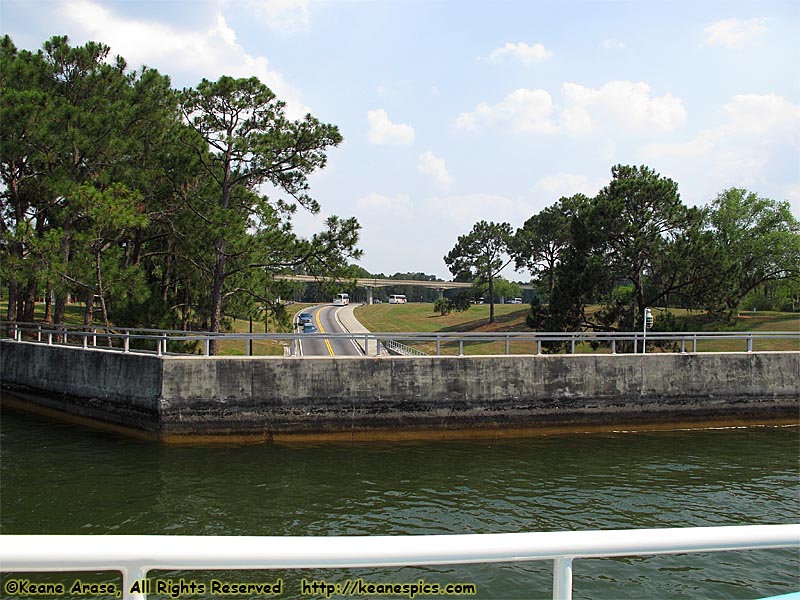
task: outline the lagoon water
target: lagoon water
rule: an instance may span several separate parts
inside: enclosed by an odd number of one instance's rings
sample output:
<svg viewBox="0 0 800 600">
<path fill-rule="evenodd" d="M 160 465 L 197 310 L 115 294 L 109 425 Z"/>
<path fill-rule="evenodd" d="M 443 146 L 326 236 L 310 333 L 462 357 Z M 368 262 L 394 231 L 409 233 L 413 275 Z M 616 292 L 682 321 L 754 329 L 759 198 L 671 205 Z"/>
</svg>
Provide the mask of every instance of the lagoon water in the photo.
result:
<svg viewBox="0 0 800 600">
<path fill-rule="evenodd" d="M 763 427 L 685 431 L 576 434 L 493 441 L 180 447 L 135 440 L 4 409 L 0 423 L 0 533 L 14 534 L 323 535 L 479 533 L 797 523 L 800 517 L 800 440 L 797 427 Z M 800 590 L 800 549 L 574 561 L 574 598 L 757 598 Z M 158 573 L 157 577 L 208 581 L 214 575 L 233 581 L 271 581 L 280 575 L 285 583 L 282 598 L 301 598 L 301 578 L 338 582 L 359 577 L 370 582 L 476 583 L 478 598 L 552 598 L 552 562 L 545 562 L 424 568 L 294 571 L 275 573 Z M 38 581 L 60 581 L 59 575 L 30 575 Z M 110 575 L 97 574 L 97 581 L 114 580 Z"/>
</svg>

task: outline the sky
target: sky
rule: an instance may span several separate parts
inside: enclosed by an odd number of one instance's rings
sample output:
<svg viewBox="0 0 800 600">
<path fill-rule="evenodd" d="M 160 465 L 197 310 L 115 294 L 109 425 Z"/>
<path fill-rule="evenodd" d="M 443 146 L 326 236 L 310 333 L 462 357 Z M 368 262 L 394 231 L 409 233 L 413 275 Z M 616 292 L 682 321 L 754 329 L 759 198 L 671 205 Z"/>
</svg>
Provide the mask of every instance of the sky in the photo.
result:
<svg viewBox="0 0 800 600">
<path fill-rule="evenodd" d="M 636 0 L 484 0 L 96 0 L 28 1 L 0 0 L 0 25 L 18 47 L 36 50 L 53 35 L 67 35 L 74 46 L 90 40 L 106 43 L 134 69 L 144 64 L 170 76 L 174 88 L 194 87 L 203 79 L 257 76 L 281 98 L 294 119 L 307 113 L 339 127 L 345 142 L 329 151 L 327 168 L 311 176 L 311 194 L 323 206 L 319 215 L 297 214 L 296 230 L 305 237 L 320 230 L 326 216 L 356 217 L 361 224 L 362 267 L 373 273 L 422 272 L 452 279 L 443 258 L 478 220 L 510 223 L 514 229 L 564 195 L 595 194 L 607 184 L 614 164 L 644 164 L 677 182 L 685 205 L 707 205 L 724 189 L 741 186 L 764 197 L 789 201 L 797 218 L 800 211 L 800 1 Z M 525 282 L 530 275 L 508 270 L 505 277 Z"/>
</svg>

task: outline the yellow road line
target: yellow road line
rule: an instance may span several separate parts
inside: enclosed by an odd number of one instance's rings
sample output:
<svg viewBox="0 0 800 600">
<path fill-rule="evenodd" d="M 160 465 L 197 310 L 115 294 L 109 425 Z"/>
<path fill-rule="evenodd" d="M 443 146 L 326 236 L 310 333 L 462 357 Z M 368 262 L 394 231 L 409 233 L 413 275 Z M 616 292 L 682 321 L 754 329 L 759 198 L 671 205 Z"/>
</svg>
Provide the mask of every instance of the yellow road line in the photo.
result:
<svg viewBox="0 0 800 600">
<path fill-rule="evenodd" d="M 317 329 L 321 333 L 325 333 L 325 332 L 320 320 L 320 314 L 323 309 L 319 309 L 316 314 Z M 327 338 L 323 340 L 331 356 L 334 356 L 334 352 L 330 343 L 330 342 Z"/>
</svg>

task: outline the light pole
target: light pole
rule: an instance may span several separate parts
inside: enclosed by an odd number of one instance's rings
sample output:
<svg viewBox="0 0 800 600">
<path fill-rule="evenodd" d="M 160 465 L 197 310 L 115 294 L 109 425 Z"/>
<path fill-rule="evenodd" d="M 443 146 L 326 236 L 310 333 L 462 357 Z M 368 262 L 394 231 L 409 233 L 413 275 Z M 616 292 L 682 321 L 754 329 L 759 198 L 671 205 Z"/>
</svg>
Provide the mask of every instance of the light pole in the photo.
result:
<svg viewBox="0 0 800 600">
<path fill-rule="evenodd" d="M 644 308 L 643 331 L 643 342 L 642 353 L 644 354 L 646 351 L 646 334 L 647 330 L 653 327 L 654 318 L 652 312 L 650 308 Z"/>
</svg>

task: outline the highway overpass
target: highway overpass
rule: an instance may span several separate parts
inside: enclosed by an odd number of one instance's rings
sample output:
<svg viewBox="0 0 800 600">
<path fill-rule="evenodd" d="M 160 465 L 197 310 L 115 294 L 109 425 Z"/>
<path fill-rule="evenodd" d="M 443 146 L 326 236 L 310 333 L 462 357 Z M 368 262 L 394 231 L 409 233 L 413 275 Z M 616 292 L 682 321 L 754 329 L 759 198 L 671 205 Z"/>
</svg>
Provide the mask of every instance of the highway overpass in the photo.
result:
<svg viewBox="0 0 800 600">
<path fill-rule="evenodd" d="M 364 287 L 367 291 L 367 304 L 373 304 L 373 288 L 379 287 L 402 286 L 422 287 L 439 290 L 440 296 L 444 290 L 451 289 L 468 289 L 473 287 L 473 283 L 445 281 L 413 280 L 369 278 L 356 278 L 355 283 L 357 287 Z M 324 279 L 313 276 L 301 275 L 276 275 L 273 279 L 313 283 L 328 281 Z M 521 289 L 533 289 L 533 286 L 529 284 L 520 284 Z M 351 284 L 353 280 L 335 280 L 340 283 L 345 284 Z"/>
</svg>

